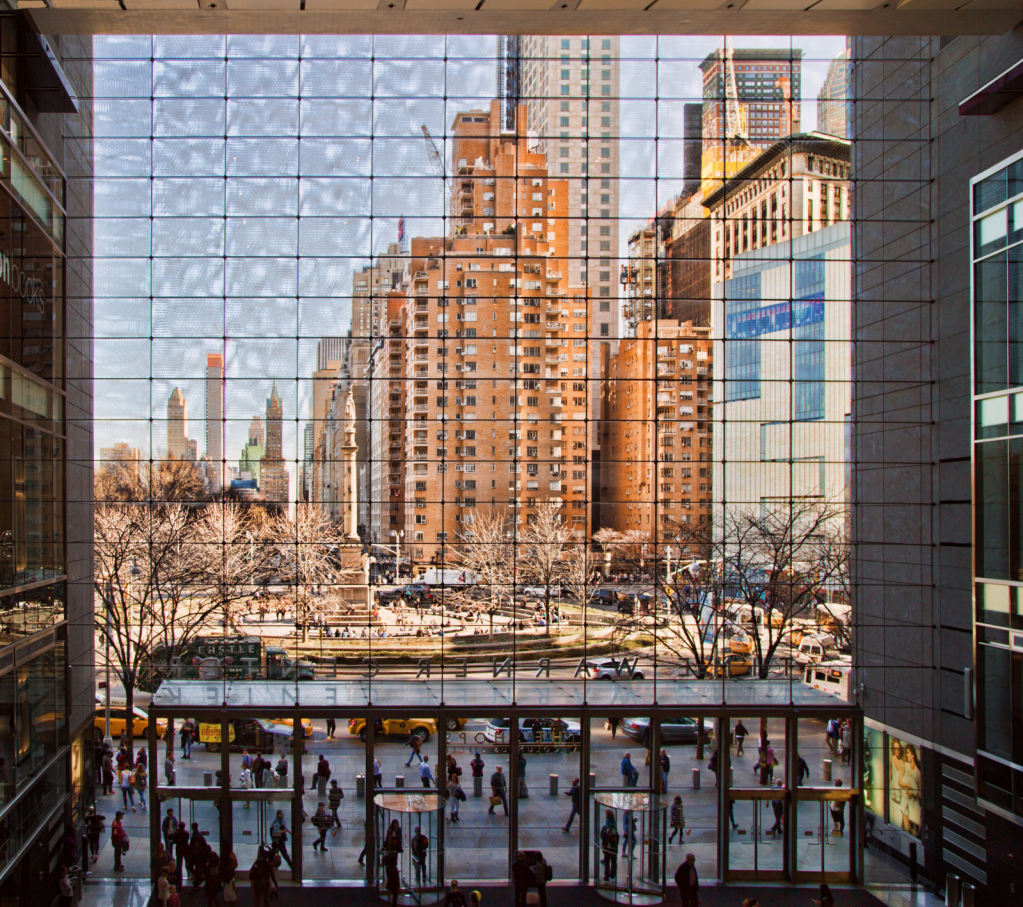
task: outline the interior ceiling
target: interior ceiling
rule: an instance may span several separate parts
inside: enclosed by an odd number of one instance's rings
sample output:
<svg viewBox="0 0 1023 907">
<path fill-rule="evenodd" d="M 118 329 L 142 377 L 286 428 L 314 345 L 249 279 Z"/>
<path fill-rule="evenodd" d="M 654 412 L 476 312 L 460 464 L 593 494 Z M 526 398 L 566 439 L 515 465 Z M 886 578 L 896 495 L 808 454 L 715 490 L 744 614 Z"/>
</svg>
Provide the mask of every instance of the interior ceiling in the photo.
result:
<svg viewBox="0 0 1023 907">
<path fill-rule="evenodd" d="M 586 34 L 603 35 L 636 34 L 778 34 L 913 35 L 1004 34 L 1023 19 L 1023 0 L 756 0 L 427 0 L 19 0 L 18 8 L 30 10 L 42 34 L 298 33 L 343 34 Z"/>
</svg>

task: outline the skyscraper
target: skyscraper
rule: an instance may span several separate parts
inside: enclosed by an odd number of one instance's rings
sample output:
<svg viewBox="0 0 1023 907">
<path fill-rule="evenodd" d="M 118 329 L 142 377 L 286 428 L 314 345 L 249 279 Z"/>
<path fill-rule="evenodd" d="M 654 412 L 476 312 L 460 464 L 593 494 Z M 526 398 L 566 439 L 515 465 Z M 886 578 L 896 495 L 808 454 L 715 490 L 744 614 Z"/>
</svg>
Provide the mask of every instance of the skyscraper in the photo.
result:
<svg viewBox="0 0 1023 907">
<path fill-rule="evenodd" d="M 817 118 L 817 131 L 845 138 L 847 137 L 848 74 L 849 64 L 848 52 L 843 52 L 831 63 L 823 85 L 818 95 Z"/>
<path fill-rule="evenodd" d="M 167 453 L 169 459 L 184 460 L 194 459 L 190 449 L 188 436 L 188 411 L 187 400 L 179 387 L 175 387 L 168 402 L 167 409 Z"/>
<path fill-rule="evenodd" d="M 260 487 L 264 498 L 269 501 L 283 502 L 287 500 L 289 488 L 289 475 L 285 467 L 282 450 L 283 406 L 274 382 L 271 395 L 266 402 L 266 444 L 260 467 Z"/>
<path fill-rule="evenodd" d="M 205 426 L 206 438 L 206 456 L 209 461 L 211 491 L 218 493 L 223 487 L 224 451 L 224 359 L 221 354 L 209 354 L 207 360 L 205 389 L 206 399 Z"/>
</svg>

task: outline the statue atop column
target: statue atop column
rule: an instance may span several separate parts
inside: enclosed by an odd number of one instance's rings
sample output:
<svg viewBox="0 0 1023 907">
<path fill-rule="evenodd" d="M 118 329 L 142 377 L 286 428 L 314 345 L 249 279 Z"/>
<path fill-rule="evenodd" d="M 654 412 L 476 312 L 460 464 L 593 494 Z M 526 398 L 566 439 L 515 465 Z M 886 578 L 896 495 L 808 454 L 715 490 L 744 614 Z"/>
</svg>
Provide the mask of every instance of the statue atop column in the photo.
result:
<svg viewBox="0 0 1023 907">
<path fill-rule="evenodd" d="M 358 540 L 357 516 L 358 512 L 356 472 L 356 456 L 358 448 L 356 443 L 355 408 L 353 393 L 350 387 L 345 401 L 343 433 L 344 441 L 342 449 L 344 479 L 342 493 L 343 511 L 343 531 L 348 540 Z"/>
</svg>

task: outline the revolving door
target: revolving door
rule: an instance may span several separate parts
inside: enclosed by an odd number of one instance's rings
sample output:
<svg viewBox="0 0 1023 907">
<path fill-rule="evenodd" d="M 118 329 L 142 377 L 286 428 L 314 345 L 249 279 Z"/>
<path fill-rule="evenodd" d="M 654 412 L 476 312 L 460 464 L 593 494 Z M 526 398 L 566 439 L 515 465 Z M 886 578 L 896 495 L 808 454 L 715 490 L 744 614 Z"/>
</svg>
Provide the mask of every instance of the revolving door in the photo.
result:
<svg viewBox="0 0 1023 907">
<path fill-rule="evenodd" d="M 666 895 L 666 823 L 669 797 L 647 792 L 598 792 L 593 795 L 593 840 L 595 889 L 604 897 L 622 904 L 649 905 L 664 902 Z"/>
<path fill-rule="evenodd" d="M 390 902 L 393 891 L 397 889 L 398 903 L 406 905 L 432 904 L 440 900 L 443 892 L 443 824 L 446 799 L 435 793 L 421 792 L 390 792 L 374 796 L 375 836 L 379 849 L 375 874 L 375 885 L 379 896 Z"/>
</svg>

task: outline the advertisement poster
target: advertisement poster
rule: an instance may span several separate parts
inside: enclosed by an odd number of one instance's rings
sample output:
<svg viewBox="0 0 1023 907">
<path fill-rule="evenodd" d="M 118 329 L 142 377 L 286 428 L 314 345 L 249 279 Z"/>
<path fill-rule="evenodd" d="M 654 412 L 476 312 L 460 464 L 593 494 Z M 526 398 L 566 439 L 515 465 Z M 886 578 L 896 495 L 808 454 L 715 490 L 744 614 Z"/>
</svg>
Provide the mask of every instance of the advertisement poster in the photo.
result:
<svg viewBox="0 0 1023 907">
<path fill-rule="evenodd" d="M 889 823 L 910 835 L 919 838 L 921 829 L 921 811 L 922 775 L 919 750 L 914 744 L 905 742 L 894 736 L 889 736 Z"/>
<path fill-rule="evenodd" d="M 883 732 L 865 727 L 863 742 L 864 784 L 864 806 L 867 811 L 883 820 L 884 816 L 884 764 L 885 754 L 883 738 Z"/>
</svg>

